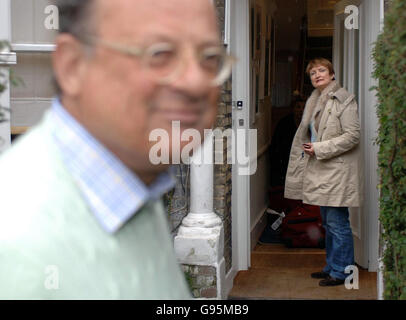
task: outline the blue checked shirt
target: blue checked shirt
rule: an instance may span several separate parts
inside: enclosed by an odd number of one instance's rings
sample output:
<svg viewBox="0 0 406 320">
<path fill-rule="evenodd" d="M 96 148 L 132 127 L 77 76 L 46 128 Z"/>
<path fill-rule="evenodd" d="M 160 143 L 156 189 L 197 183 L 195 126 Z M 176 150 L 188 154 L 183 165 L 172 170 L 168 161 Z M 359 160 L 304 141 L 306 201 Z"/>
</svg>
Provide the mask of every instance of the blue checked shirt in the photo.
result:
<svg viewBox="0 0 406 320">
<path fill-rule="evenodd" d="M 94 137 L 75 119 L 65 110 L 58 99 L 54 99 L 50 112 L 51 132 L 55 142 L 61 151 L 62 160 L 78 185 L 91 210 L 103 228 L 110 233 L 114 233 L 120 228 L 145 204 L 149 201 L 155 201 L 175 186 L 175 178 L 170 171 L 162 173 L 153 184 L 148 187 L 112 153 Z"/>
</svg>

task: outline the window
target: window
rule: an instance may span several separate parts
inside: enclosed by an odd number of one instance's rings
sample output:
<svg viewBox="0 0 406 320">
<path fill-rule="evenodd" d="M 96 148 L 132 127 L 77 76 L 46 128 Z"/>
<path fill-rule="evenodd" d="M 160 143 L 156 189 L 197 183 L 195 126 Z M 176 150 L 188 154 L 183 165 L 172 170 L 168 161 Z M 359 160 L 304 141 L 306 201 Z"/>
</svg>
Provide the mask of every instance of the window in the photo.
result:
<svg viewBox="0 0 406 320">
<path fill-rule="evenodd" d="M 38 122 L 41 118 L 46 109 L 50 107 L 54 91 L 52 81 L 53 75 L 50 56 L 54 47 L 53 44 L 57 31 L 46 26 L 47 19 L 50 15 L 55 13 L 52 9 L 56 2 L 55 0 L 11 0 L 11 28 L 13 50 L 17 53 L 17 65 L 12 68 L 14 74 L 22 80 L 23 84 L 16 87 L 12 87 L 10 91 L 11 97 L 11 129 L 13 134 L 17 134 L 21 133 Z"/>
</svg>

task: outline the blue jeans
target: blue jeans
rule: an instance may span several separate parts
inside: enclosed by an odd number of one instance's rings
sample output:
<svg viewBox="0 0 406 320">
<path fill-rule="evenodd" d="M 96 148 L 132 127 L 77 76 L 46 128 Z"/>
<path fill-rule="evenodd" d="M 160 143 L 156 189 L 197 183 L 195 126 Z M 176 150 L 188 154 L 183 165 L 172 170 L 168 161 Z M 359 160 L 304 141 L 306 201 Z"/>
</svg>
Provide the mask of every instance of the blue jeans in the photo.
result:
<svg viewBox="0 0 406 320">
<path fill-rule="evenodd" d="M 327 273 L 332 277 L 339 279 L 344 279 L 350 274 L 345 274 L 345 268 L 350 265 L 354 265 L 354 248 L 352 232 L 349 220 L 349 212 L 347 207 L 325 207 L 321 206 L 320 208 L 323 224 L 326 231 L 325 244 L 326 242 L 326 260 L 327 264 L 322 271 Z"/>
</svg>

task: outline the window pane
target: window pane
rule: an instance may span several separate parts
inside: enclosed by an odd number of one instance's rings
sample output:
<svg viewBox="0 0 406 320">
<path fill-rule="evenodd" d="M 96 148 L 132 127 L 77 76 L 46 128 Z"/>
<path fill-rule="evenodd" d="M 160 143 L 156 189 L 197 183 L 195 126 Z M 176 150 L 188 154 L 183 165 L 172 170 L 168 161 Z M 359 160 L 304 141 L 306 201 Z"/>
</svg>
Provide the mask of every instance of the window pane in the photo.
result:
<svg viewBox="0 0 406 320">
<path fill-rule="evenodd" d="M 54 94 L 54 90 L 52 82 L 53 74 L 50 57 L 50 53 L 18 53 L 18 64 L 13 66 L 12 70 L 15 76 L 23 81 L 23 84 L 10 88 L 11 100 L 11 124 L 12 128 L 17 127 L 29 127 L 37 124 L 46 109 L 50 107 L 52 98 Z"/>
<path fill-rule="evenodd" d="M 46 8 L 50 8 L 49 6 L 57 4 L 55 0 L 11 0 L 12 36 L 12 43 L 38 44 L 52 44 L 58 31 L 49 29 L 48 29 L 45 24 L 47 17 L 51 16 L 53 12 L 45 13 Z"/>
<path fill-rule="evenodd" d="M 11 98 L 51 98 L 54 93 L 52 82 L 53 73 L 51 63 L 51 57 L 50 53 L 18 53 L 18 63 L 12 69 L 14 73 L 17 77 L 21 78 L 24 83 L 16 87 L 11 87 Z"/>
</svg>

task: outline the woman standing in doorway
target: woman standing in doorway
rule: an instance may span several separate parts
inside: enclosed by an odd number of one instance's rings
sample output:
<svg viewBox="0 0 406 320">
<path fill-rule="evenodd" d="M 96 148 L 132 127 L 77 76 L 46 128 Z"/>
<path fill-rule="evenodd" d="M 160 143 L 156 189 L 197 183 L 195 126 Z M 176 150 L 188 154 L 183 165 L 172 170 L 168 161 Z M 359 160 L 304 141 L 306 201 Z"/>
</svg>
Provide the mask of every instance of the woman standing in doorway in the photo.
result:
<svg viewBox="0 0 406 320">
<path fill-rule="evenodd" d="M 354 248 L 352 234 L 349 219 L 349 207 L 360 207 L 362 199 L 360 151 L 359 152 L 360 130 L 357 104 L 354 96 L 339 86 L 335 79 L 335 73 L 331 62 L 323 58 L 311 60 L 306 70 L 315 89 L 307 101 L 302 119 L 293 141 L 286 178 L 285 191 L 286 198 L 303 200 L 306 204 L 319 205 L 326 234 L 326 265 L 323 270 L 311 274 L 312 278 L 323 279 L 319 282 L 319 286 L 333 286 L 343 284 L 346 278 L 345 267 L 354 264 Z"/>
</svg>

